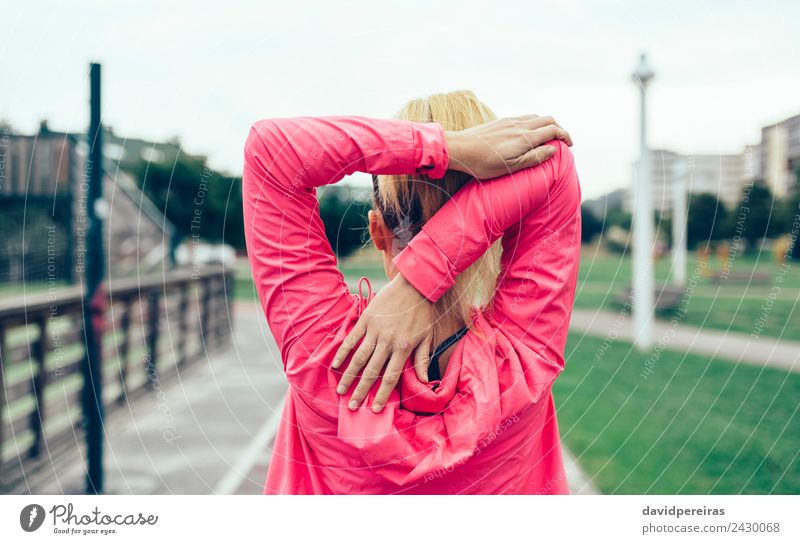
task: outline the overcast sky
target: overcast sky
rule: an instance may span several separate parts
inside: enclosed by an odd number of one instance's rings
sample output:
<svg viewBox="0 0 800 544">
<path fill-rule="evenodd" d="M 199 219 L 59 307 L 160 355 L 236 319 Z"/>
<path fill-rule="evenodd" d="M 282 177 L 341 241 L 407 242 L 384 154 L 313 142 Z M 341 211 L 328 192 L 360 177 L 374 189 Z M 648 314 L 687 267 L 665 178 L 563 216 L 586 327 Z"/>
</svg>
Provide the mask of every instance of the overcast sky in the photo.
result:
<svg viewBox="0 0 800 544">
<path fill-rule="evenodd" d="M 0 115 L 22 132 L 32 132 L 44 117 L 55 130 L 84 130 L 88 122 L 88 61 L 101 61 L 104 73 L 104 120 L 121 135 L 159 140 L 178 135 L 188 152 L 208 155 L 213 166 L 232 173 L 241 172 L 241 148 L 252 121 L 269 116 L 348 114 L 390 117 L 408 98 L 462 88 L 472 89 L 501 116 L 529 113 L 552 114 L 571 132 L 585 198 L 593 197 L 630 183 L 630 165 L 637 153 L 638 92 L 629 78 L 641 51 L 646 51 L 657 74 L 651 92 L 651 144 L 689 153 L 738 152 L 744 144 L 758 142 L 761 127 L 800 112 L 800 2 L 596 1 L 447 2 L 402 0 L 398 2 L 280 2 L 227 0 L 214 2 L 0 0 Z"/>
</svg>

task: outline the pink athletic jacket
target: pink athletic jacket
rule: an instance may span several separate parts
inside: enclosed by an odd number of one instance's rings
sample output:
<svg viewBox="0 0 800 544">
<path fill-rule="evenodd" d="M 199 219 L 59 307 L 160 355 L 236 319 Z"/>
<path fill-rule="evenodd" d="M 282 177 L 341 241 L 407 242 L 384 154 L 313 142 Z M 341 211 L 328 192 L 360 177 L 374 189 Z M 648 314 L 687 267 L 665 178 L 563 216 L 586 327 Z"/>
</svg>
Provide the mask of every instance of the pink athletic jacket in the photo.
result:
<svg viewBox="0 0 800 544">
<path fill-rule="evenodd" d="M 410 359 L 385 409 L 377 415 L 369 408 L 379 386 L 377 382 L 359 411 L 348 410 L 349 395 L 341 396 L 334 392 L 342 371 L 329 368 L 344 332 L 351 330 L 371 296 L 350 294 L 325 234 L 318 207 L 316 187 L 331 184 L 356 171 L 378 174 L 426 174 L 433 180 L 442 178 L 449 162 L 444 134 L 440 125 L 356 117 L 268 119 L 255 123 L 246 142 L 243 181 L 245 230 L 250 262 L 259 298 L 281 354 L 289 387 L 264 487 L 264 493 L 526 493 L 567 493 L 551 385 L 564 366 L 563 356 L 578 270 L 580 239 L 580 189 L 570 149 L 560 141 L 552 142 L 558 153 L 542 165 L 486 182 L 471 181 L 452 198 L 394 260 L 402 275 L 430 301 L 435 301 L 452 286 L 456 277 L 502 235 L 502 271 L 490 308 L 475 312 L 477 332 L 470 331 L 456 346 L 441 381 L 428 384 L 418 381 Z"/>
</svg>

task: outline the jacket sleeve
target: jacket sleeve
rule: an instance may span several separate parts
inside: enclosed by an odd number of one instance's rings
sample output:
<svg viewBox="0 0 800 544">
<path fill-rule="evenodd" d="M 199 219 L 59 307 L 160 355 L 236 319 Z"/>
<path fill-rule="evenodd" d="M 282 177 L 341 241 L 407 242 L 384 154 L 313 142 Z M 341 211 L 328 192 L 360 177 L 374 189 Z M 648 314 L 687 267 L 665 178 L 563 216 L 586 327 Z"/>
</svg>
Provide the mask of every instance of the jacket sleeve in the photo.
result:
<svg viewBox="0 0 800 544">
<path fill-rule="evenodd" d="M 564 142 L 556 141 L 557 154 L 543 164 L 485 182 L 472 181 L 463 188 L 425 224 L 422 230 L 394 260 L 402 275 L 430 301 L 436 301 L 454 284 L 456 276 L 475 261 L 501 236 L 503 249 L 500 276 L 488 314 L 504 331 L 553 364 L 563 368 L 563 354 L 572 307 L 580 253 L 580 187 L 571 151 Z"/>
<path fill-rule="evenodd" d="M 302 370 L 287 365 L 301 364 L 325 336 L 338 329 L 352 305 L 352 300 L 329 243 L 319 213 L 316 188 L 339 181 L 346 175 L 358 171 L 376 174 L 412 174 L 422 172 L 433 178 L 444 176 L 448 161 L 444 132 L 438 124 L 421 124 L 392 120 L 353 117 L 306 117 L 261 120 L 252 125 L 244 150 L 243 205 L 246 244 L 257 291 L 270 328 L 281 352 L 287 375 Z"/>
</svg>

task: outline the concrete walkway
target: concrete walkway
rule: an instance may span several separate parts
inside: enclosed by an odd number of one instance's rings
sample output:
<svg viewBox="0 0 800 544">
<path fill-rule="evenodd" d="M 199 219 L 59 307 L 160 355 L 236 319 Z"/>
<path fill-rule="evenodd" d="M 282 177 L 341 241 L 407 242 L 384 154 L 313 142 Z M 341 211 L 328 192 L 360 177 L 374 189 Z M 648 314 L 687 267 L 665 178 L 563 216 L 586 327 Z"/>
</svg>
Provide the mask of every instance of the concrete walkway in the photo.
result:
<svg viewBox="0 0 800 544">
<path fill-rule="evenodd" d="M 793 372 L 800 372 L 800 342 L 790 341 L 767 337 L 757 337 L 746 334 L 699 328 L 682 324 L 675 325 L 667 321 L 656 321 L 654 327 L 654 345 L 664 344 L 665 349 L 690 352 L 757 366 L 770 366 Z M 617 313 L 605 310 L 574 309 L 570 323 L 570 330 L 605 338 L 617 338 L 628 341 L 634 341 L 634 333 L 631 316 L 621 312 Z"/>
<path fill-rule="evenodd" d="M 107 445 L 105 452 L 106 493 L 114 494 L 261 494 L 287 386 L 278 352 L 259 307 L 255 303 L 237 302 L 235 306 L 235 333 L 233 345 L 226 351 L 195 365 L 174 380 L 163 384 L 161 399 L 148 395 L 108 414 L 106 419 Z M 53 465 L 35 475 L 19 493 L 53 494 L 82 493 L 84 488 L 84 459 L 77 453 L 67 456 L 60 456 Z M 574 493 L 597 493 L 596 489 L 567 451 L 564 456 L 568 484 Z"/>
<path fill-rule="evenodd" d="M 595 485 L 593 481 L 584 471 L 570 451 L 565 448 L 562 442 L 562 457 L 566 476 L 570 493 L 574 495 L 597 495 L 601 494 L 599 490 Z"/>
</svg>

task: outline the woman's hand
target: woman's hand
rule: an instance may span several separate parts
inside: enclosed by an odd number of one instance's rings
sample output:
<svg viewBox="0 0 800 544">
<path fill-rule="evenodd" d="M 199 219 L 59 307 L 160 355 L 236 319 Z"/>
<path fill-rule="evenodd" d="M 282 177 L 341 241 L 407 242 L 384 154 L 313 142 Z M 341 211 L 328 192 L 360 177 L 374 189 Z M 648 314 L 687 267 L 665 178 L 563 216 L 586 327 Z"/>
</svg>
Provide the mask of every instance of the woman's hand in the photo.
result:
<svg viewBox="0 0 800 544">
<path fill-rule="evenodd" d="M 352 357 L 336 389 L 339 394 L 346 393 L 362 368 L 363 373 L 348 405 L 353 411 L 360 406 L 386 365 L 381 384 L 372 406 L 373 412 L 380 412 L 385 405 L 391 392 L 398 383 L 406 361 L 416 348 L 414 363 L 417 375 L 421 381 L 427 382 L 427 370 L 431 340 L 429 336 L 433 318 L 433 305 L 399 274 L 382 289 L 369 304 L 345 339 L 336 354 L 332 366 L 335 370 L 339 368 L 360 339 L 365 338 Z"/>
<path fill-rule="evenodd" d="M 478 179 L 488 179 L 507 174 L 542 163 L 554 155 L 555 147 L 542 144 L 556 139 L 561 140 L 572 146 L 572 141 L 568 133 L 556 123 L 552 116 L 541 117 L 534 115 L 502 119 L 476 126 L 466 130 L 445 133 L 449 158 L 448 169 L 464 172 Z"/>
</svg>

